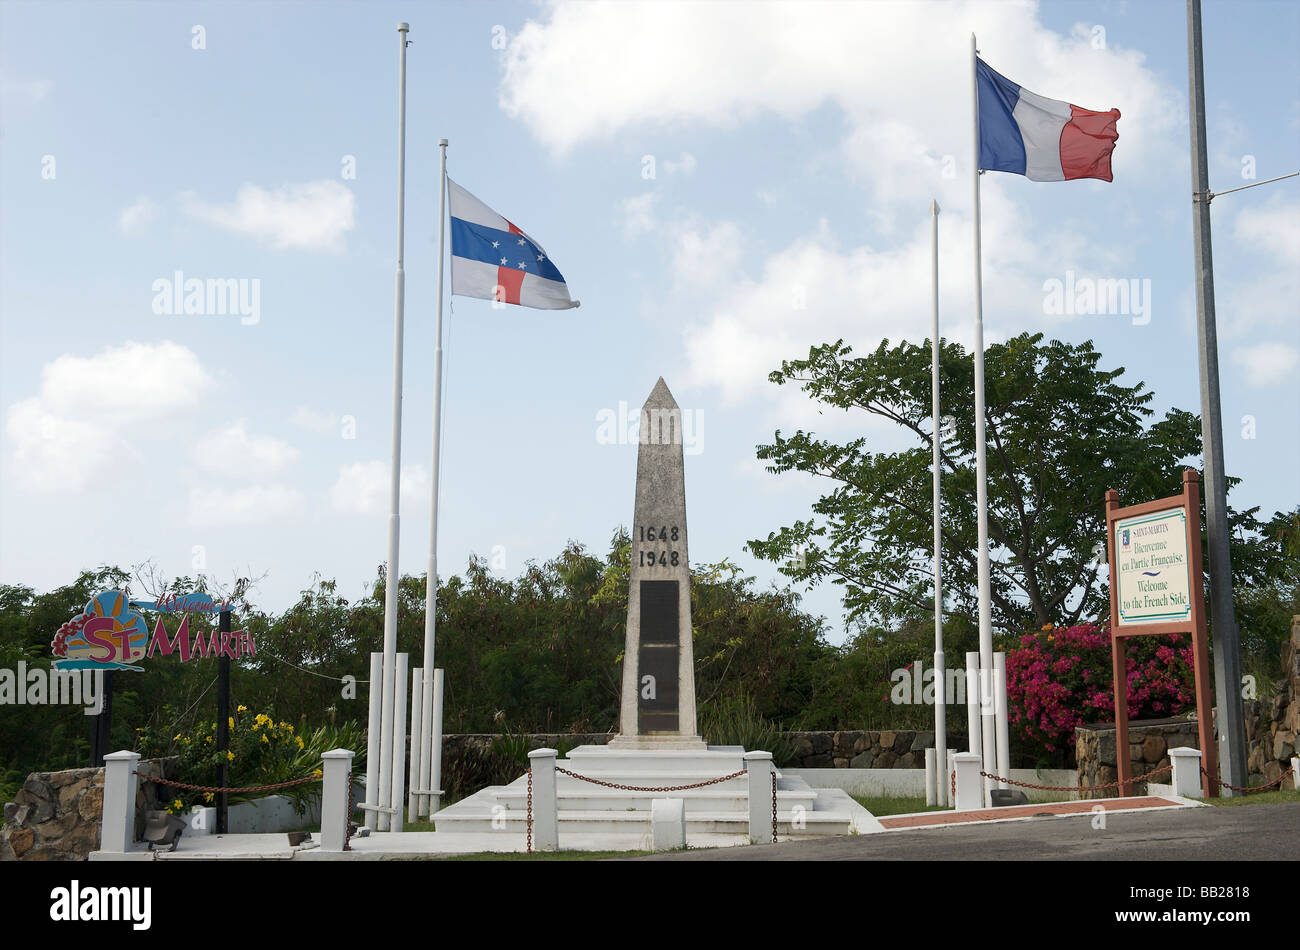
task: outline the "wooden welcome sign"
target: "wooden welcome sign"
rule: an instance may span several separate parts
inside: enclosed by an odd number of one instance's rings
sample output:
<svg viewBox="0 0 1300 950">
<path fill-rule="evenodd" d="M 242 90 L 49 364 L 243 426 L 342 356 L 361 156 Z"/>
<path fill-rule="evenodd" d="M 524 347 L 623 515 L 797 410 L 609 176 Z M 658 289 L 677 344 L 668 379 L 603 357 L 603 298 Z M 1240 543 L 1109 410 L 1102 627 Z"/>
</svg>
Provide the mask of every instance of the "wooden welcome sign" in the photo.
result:
<svg viewBox="0 0 1300 950">
<path fill-rule="evenodd" d="M 1126 637 L 1190 632 L 1193 649 L 1194 687 L 1203 770 L 1202 789 L 1207 798 L 1219 795 L 1217 752 L 1213 729 L 1203 589 L 1199 480 L 1196 470 L 1185 470 L 1181 495 L 1121 508 L 1117 490 L 1107 490 L 1105 501 L 1110 590 L 1110 625 L 1114 683 L 1117 765 L 1122 797 L 1133 794 L 1128 738 Z"/>
</svg>

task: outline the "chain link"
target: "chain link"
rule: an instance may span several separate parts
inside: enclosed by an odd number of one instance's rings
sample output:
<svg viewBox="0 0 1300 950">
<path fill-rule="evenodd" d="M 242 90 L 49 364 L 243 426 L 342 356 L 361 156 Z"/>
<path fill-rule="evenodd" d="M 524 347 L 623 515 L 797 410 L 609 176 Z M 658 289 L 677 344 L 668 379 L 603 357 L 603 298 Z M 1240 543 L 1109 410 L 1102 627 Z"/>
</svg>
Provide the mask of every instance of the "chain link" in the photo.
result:
<svg viewBox="0 0 1300 950">
<path fill-rule="evenodd" d="M 221 786 L 208 786 L 189 784 L 147 775 L 142 776 L 145 780 L 186 790 L 213 793 L 223 792 L 240 794 L 274 790 L 322 780 L 321 773 L 307 777 L 274 784 L 236 788 Z"/>
<path fill-rule="evenodd" d="M 556 772 L 584 781 L 594 784 L 620 790 L 648 792 L 667 791 L 679 791 L 700 788 L 724 782 L 738 777 L 747 774 L 747 770 L 743 769 L 728 775 L 694 784 L 674 786 L 652 787 L 642 787 L 612 783 L 575 773 L 557 766 Z"/>
<path fill-rule="evenodd" d="M 772 842 L 776 844 L 777 840 L 777 774 L 773 770 L 772 775 Z"/>
<path fill-rule="evenodd" d="M 1219 785 L 1235 791 L 1247 793 L 1261 791 L 1277 786 L 1289 775 L 1293 774 L 1293 767 L 1288 767 L 1278 778 L 1271 782 L 1264 785 L 1249 787 L 1241 787 L 1230 784 L 1221 779 L 1217 779 Z M 1200 770 L 1202 774 L 1208 777 L 1209 775 L 1208 771 L 1202 766 Z"/>
<path fill-rule="evenodd" d="M 350 840 L 354 833 L 355 827 L 352 820 L 353 806 L 353 784 L 352 773 L 350 770 L 347 777 L 348 789 L 348 794 L 347 799 L 348 803 L 345 815 L 345 839 L 343 850 L 348 851 L 352 850 L 350 846 Z"/>
<path fill-rule="evenodd" d="M 1013 780 L 980 770 L 980 776 L 988 778 L 1011 785 L 1037 790 L 1054 791 L 1098 791 L 1118 788 L 1126 780 L 1121 780 L 1103 785 L 1057 786 L 1040 785 Z M 1139 776 L 1130 778 L 1126 782 L 1133 783 L 1141 782 L 1151 777 L 1171 770 L 1173 765 L 1166 765 Z M 955 795 L 955 773 L 954 775 L 954 797 Z"/>
<path fill-rule="evenodd" d="M 563 768 L 557 767 L 555 771 L 573 778 L 594 784 L 619 790 L 651 792 L 662 791 L 677 791 L 701 788 L 730 780 L 746 774 L 748 770 L 743 769 L 725 776 L 690 785 L 654 787 L 631 786 L 608 782 L 575 773 Z M 527 773 L 527 786 L 526 843 L 527 853 L 532 853 L 533 807 L 533 772 L 531 766 Z M 774 771 L 772 776 L 773 786 L 773 842 L 776 842 L 776 776 Z"/>
</svg>

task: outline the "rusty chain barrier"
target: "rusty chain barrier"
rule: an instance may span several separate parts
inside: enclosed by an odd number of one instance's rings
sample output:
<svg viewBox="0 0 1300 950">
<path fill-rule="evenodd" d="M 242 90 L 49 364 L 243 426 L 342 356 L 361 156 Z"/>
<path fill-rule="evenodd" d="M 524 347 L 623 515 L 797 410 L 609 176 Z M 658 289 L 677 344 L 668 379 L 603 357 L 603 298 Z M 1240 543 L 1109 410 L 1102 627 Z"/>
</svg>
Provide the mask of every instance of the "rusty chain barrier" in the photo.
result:
<svg viewBox="0 0 1300 950">
<path fill-rule="evenodd" d="M 772 775 L 772 842 L 777 843 L 777 775 L 774 769 Z"/>
<path fill-rule="evenodd" d="M 621 790 L 646 792 L 690 790 L 718 784 L 747 774 L 748 769 L 743 769 L 724 776 L 689 785 L 652 787 L 626 785 L 608 782 L 591 777 L 578 774 L 557 766 L 555 772 L 600 786 Z M 533 818 L 532 795 L 532 767 L 527 772 L 527 815 L 526 819 L 527 837 L 526 843 L 527 853 L 532 853 L 532 836 Z M 776 775 L 773 771 L 773 841 L 776 841 Z"/>
<path fill-rule="evenodd" d="M 243 794 L 262 791 L 268 791 L 290 787 L 322 780 L 322 774 L 318 773 L 311 776 L 274 784 L 236 788 L 232 787 L 207 786 L 183 783 L 159 777 L 144 775 L 140 776 L 146 781 L 151 781 L 156 783 L 186 790 L 210 793 L 228 793 Z"/>
<path fill-rule="evenodd" d="M 1274 786 L 1280 786 L 1283 780 L 1293 773 L 1293 767 L 1288 767 L 1278 778 L 1271 782 L 1263 785 L 1250 787 L 1242 787 L 1233 785 L 1226 782 L 1220 778 L 1216 779 L 1219 785 L 1230 789 L 1234 791 L 1246 793 L 1262 791 L 1272 788 Z M 1208 771 L 1202 766 L 1200 770 L 1202 775 L 1210 777 Z"/>
<path fill-rule="evenodd" d="M 1124 782 L 1118 780 L 1114 782 L 1101 785 L 1055 786 L 1041 785 L 1013 780 L 999 776 L 995 774 L 981 770 L 979 775 L 1007 784 L 1036 790 L 1057 791 L 1099 791 L 1119 788 Z M 1172 764 L 1155 769 L 1140 776 L 1133 777 L 1127 780 L 1130 784 L 1144 781 L 1151 777 L 1172 770 Z M 954 793 L 955 798 L 955 772 L 954 774 Z"/>
<path fill-rule="evenodd" d="M 345 814 L 345 839 L 343 847 L 344 852 L 352 850 L 350 846 L 350 841 L 354 834 L 356 827 L 352 819 L 352 815 L 354 806 L 353 799 L 353 779 L 352 772 L 349 771 L 347 780 L 348 786 L 348 799 L 347 810 Z"/>
</svg>

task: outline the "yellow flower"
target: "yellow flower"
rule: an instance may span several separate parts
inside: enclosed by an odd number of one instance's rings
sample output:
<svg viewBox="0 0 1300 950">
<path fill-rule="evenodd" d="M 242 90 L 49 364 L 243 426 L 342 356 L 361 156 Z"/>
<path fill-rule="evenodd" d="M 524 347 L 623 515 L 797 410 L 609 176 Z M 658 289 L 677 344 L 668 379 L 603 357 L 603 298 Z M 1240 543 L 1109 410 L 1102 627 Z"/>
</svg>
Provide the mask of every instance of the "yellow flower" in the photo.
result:
<svg viewBox="0 0 1300 950">
<path fill-rule="evenodd" d="M 213 742 L 213 737 L 211 736 L 207 736 L 206 738 L 205 736 L 205 741 L 209 744 Z"/>
<path fill-rule="evenodd" d="M 173 801 L 172 806 L 175 809 L 179 811 L 183 808 L 183 802 L 178 798 Z"/>
<path fill-rule="evenodd" d="M 233 717 L 228 717 L 228 728 L 234 729 L 234 721 Z"/>
<path fill-rule="evenodd" d="M 297 747 L 301 750 L 304 748 L 304 740 L 300 737 L 295 737 Z"/>
<path fill-rule="evenodd" d="M 214 798 L 214 794 L 209 792 L 210 793 L 204 793 L 204 801 L 208 803 L 213 802 Z"/>
<path fill-rule="evenodd" d="M 237 708 L 237 712 L 242 713 L 247 711 L 247 707 L 243 705 L 239 705 Z"/>
<path fill-rule="evenodd" d="M 261 742 L 269 744 L 269 738 L 264 732 L 261 736 Z"/>
<path fill-rule="evenodd" d="M 181 741 L 182 737 L 179 733 L 174 737 L 173 741 Z"/>
<path fill-rule="evenodd" d="M 313 778 L 320 778 L 323 774 L 322 770 L 318 769 L 313 772 Z"/>
<path fill-rule="evenodd" d="M 234 757 L 235 757 L 233 751 L 227 751 L 227 757 L 228 761 L 233 761 Z"/>
</svg>

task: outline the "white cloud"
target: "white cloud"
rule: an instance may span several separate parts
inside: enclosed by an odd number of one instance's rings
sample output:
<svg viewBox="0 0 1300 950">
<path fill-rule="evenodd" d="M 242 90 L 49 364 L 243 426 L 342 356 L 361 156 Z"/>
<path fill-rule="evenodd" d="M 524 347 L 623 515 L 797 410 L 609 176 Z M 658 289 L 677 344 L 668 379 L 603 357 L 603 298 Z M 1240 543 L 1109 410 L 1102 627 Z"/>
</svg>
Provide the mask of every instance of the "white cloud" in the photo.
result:
<svg viewBox="0 0 1300 950">
<path fill-rule="evenodd" d="M 16 80 L 0 76 L 0 101 L 11 106 L 36 106 L 44 102 L 54 90 L 54 81 L 50 79 Z"/>
<path fill-rule="evenodd" d="M 194 446 L 192 454 L 195 461 L 207 471 L 234 477 L 257 477 L 275 474 L 294 462 L 298 456 L 298 450 L 288 443 L 270 436 L 249 434 L 245 419 L 240 419 L 230 425 L 210 431 Z"/>
<path fill-rule="evenodd" d="M 657 225 L 654 210 L 659 196 L 654 192 L 647 192 L 641 195 L 624 199 L 620 203 L 620 209 L 624 218 L 624 234 L 630 240 L 642 234 L 653 231 Z"/>
<path fill-rule="evenodd" d="M 878 194 L 900 202 L 933 187 L 929 177 L 917 174 L 921 161 L 936 165 L 948 154 L 970 161 L 969 34 L 982 37 L 981 54 L 1003 73 L 1037 93 L 1099 110 L 1118 106 L 1122 112 L 1116 169 L 1162 175 L 1185 159 L 1178 91 L 1146 67 L 1143 54 L 1111 42 L 1105 50 L 1093 49 L 1090 30 L 1080 23 L 1065 37 L 1042 25 L 1036 4 L 774 2 L 755 5 L 703 0 L 689 3 L 559 1 L 547 5 L 545 20 L 528 22 L 511 41 L 499 94 L 500 108 L 526 125 L 552 152 L 563 153 L 588 140 L 611 140 L 630 127 L 675 127 L 689 123 L 728 128 L 762 114 L 797 120 L 831 102 L 849 119 L 844 159 L 867 175 Z M 870 55 L 863 55 L 862 37 L 870 37 Z M 619 37 L 636 36 L 636 43 L 611 42 Z"/>
<path fill-rule="evenodd" d="M 189 496 L 188 516 L 191 523 L 197 526 L 244 524 L 259 524 L 296 520 L 306 512 L 306 498 L 300 490 L 280 485 L 253 486 L 232 490 L 218 487 L 192 489 Z"/>
<path fill-rule="evenodd" d="M 93 483 L 114 482 L 116 454 L 122 447 L 108 427 L 55 415 L 46 409 L 39 398 L 32 397 L 12 404 L 7 411 L 6 434 L 13 450 L 13 463 L 10 467 L 18 484 L 26 490 L 43 493 L 73 493 L 81 491 Z"/>
<path fill-rule="evenodd" d="M 250 236 L 277 249 L 290 249 L 339 253 L 344 249 L 344 235 L 355 226 L 356 200 L 353 192 L 339 182 L 326 179 L 306 183 L 285 185 L 272 191 L 248 183 L 240 188 L 233 203 L 223 204 L 205 203 L 192 194 L 182 196 L 185 213 L 199 220 L 238 234 Z"/>
<path fill-rule="evenodd" d="M 194 352 L 183 345 L 166 341 L 155 344 L 128 342 L 116 347 L 109 347 L 93 357 L 79 357 L 67 353 L 43 367 L 40 399 L 51 411 L 66 415 L 110 416 L 122 423 L 157 417 L 195 406 L 213 381 Z"/>
<path fill-rule="evenodd" d="M 147 197 L 141 197 L 134 203 L 123 210 L 119 215 L 118 222 L 120 231 L 125 235 L 132 236 L 142 233 L 152 221 L 156 219 L 160 211 L 159 206 L 151 199 Z"/>
<path fill-rule="evenodd" d="M 672 229 L 674 235 L 672 250 L 672 274 L 679 285 L 698 287 L 717 287 L 724 282 L 731 283 L 739 267 L 744 249 L 742 231 L 734 222 L 724 221 L 706 225 L 696 221 L 684 221 Z"/>
<path fill-rule="evenodd" d="M 390 490 L 390 466 L 383 461 L 373 460 L 365 462 L 352 463 L 341 466 L 336 481 L 329 491 L 332 510 L 343 513 L 374 514 L 387 510 Z M 427 472 L 422 465 L 411 465 L 402 467 L 400 489 L 403 499 L 418 502 L 427 496 L 429 489 Z"/>
<path fill-rule="evenodd" d="M 1257 345 L 1237 348 L 1233 352 L 1232 359 L 1235 364 L 1242 367 L 1245 372 L 1246 383 L 1253 386 L 1266 386 L 1289 380 L 1300 365 L 1300 348 L 1281 342 L 1271 342 Z"/>
<path fill-rule="evenodd" d="M 131 444 L 127 427 L 143 422 L 150 422 L 192 409 L 213 382 L 192 350 L 174 343 L 145 344 L 129 342 L 87 358 L 64 354 L 43 367 L 39 394 L 12 403 L 7 410 L 5 433 L 12 449 L 14 478 L 21 487 L 34 492 L 78 492 L 90 486 L 112 483 L 138 462 L 139 454 Z"/>
<path fill-rule="evenodd" d="M 1246 243 L 1284 263 L 1300 266 L 1300 204 L 1275 201 L 1270 204 L 1243 209 L 1235 218 L 1233 232 L 1235 240 Z"/>
<path fill-rule="evenodd" d="M 304 406 L 298 406 L 289 417 L 290 423 L 320 434 L 325 434 L 333 431 L 340 421 L 336 416 L 329 413 L 316 411 Z"/>
<path fill-rule="evenodd" d="M 1217 292 L 1218 308 L 1226 313 L 1221 333 L 1226 337 L 1238 337 L 1259 327 L 1278 326 L 1295 326 L 1300 317 L 1300 204 L 1274 199 L 1267 204 L 1245 208 L 1234 218 L 1232 238 L 1251 252 L 1261 269 L 1251 280 L 1231 281 Z"/>
<path fill-rule="evenodd" d="M 686 175 L 693 174 L 697 167 L 697 161 L 694 155 L 684 150 L 677 161 L 667 160 L 663 163 L 665 170 L 668 174 L 675 174 L 680 173 Z"/>
</svg>

